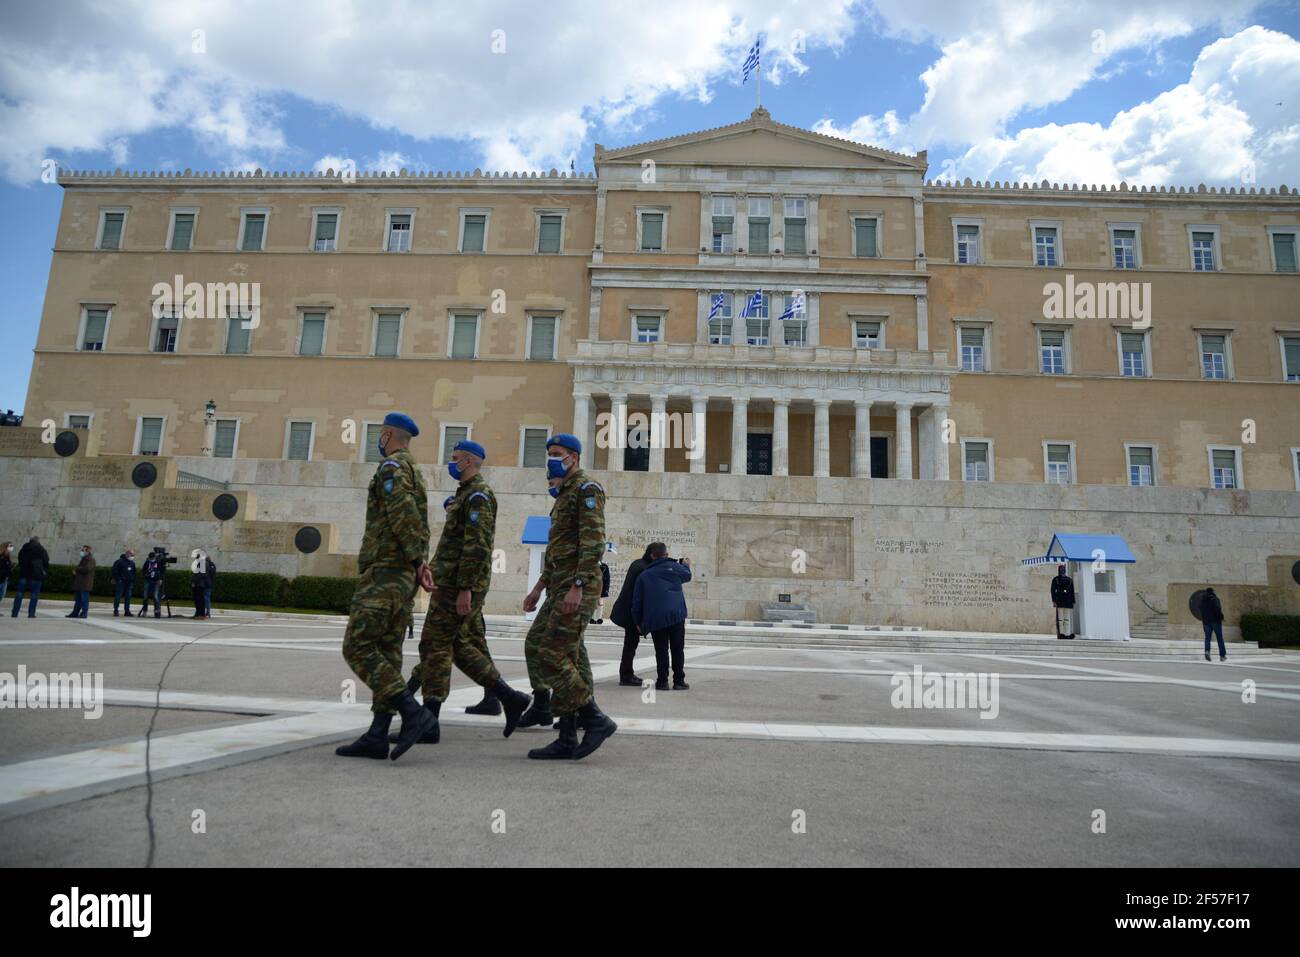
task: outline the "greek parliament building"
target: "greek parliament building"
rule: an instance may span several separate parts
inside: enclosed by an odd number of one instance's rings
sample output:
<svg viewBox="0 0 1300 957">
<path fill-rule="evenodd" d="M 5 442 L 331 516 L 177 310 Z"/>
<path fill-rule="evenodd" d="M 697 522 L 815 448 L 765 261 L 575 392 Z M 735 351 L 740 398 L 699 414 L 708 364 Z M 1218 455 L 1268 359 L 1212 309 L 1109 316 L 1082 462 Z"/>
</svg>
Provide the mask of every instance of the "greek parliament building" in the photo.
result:
<svg viewBox="0 0 1300 957">
<path fill-rule="evenodd" d="M 937 493 L 917 497 L 892 480 L 937 480 L 1011 490 L 982 501 L 1016 507 L 1037 498 L 1033 487 L 1149 486 L 1118 500 L 1043 498 L 1044 508 L 1107 508 L 1107 532 L 1123 510 L 1196 511 L 1157 497 L 1165 490 L 1280 492 L 1300 489 L 1300 197 L 1285 186 L 1220 188 L 927 182 L 927 155 L 905 155 L 780 124 L 763 109 L 730 126 L 594 153 L 595 173 L 161 173 L 60 171 L 64 197 L 25 411 L 26 421 L 92 429 L 101 454 L 371 463 L 377 424 L 390 409 L 407 410 L 423 428 L 415 455 L 430 464 L 466 435 L 487 446 L 490 466 L 543 466 L 546 434 L 572 430 L 587 441 L 586 467 L 607 471 L 613 496 L 656 498 L 635 524 L 649 531 L 674 502 L 705 502 L 711 516 L 768 500 L 807 517 L 814 504 L 894 501 L 913 522 Z M 154 309 L 159 288 L 240 283 L 256 293 L 256 322 L 176 300 Z M 639 411 L 690 419 L 704 454 L 641 439 Z M 634 433 L 620 448 L 593 441 L 610 414 Z M 911 524 L 883 535 L 883 551 L 924 539 Z M 848 555 L 847 582 L 864 578 L 864 556 Z M 822 479 L 809 487 L 775 484 L 784 476 Z M 876 542 L 883 524 L 851 532 Z"/>
</svg>

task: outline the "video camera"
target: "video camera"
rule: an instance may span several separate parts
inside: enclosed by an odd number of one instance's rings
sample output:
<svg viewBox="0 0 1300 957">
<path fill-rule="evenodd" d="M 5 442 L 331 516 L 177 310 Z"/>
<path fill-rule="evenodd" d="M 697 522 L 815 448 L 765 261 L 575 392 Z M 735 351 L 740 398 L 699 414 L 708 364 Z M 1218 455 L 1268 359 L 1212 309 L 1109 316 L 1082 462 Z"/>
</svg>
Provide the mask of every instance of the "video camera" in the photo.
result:
<svg viewBox="0 0 1300 957">
<path fill-rule="evenodd" d="M 176 564 L 178 560 L 177 556 L 167 554 L 166 547 L 160 546 L 155 546 L 150 554 L 162 565 L 167 565 Z"/>
</svg>

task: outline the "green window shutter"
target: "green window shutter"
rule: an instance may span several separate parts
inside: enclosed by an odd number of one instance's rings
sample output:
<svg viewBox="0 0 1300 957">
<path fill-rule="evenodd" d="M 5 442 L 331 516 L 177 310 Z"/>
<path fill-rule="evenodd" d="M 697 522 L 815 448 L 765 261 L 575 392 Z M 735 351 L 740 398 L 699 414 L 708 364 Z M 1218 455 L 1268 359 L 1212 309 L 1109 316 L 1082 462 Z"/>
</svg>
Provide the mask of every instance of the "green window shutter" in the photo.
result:
<svg viewBox="0 0 1300 957">
<path fill-rule="evenodd" d="M 115 250 L 120 248 L 121 238 L 124 219 L 124 213 L 106 213 L 100 249 Z"/>
<path fill-rule="evenodd" d="M 445 429 L 444 442 L 444 446 L 442 456 L 442 461 L 447 462 L 451 460 L 452 453 L 456 444 L 469 438 L 469 428 L 462 426 L 449 426 Z"/>
<path fill-rule="evenodd" d="M 377 320 L 375 355 L 383 357 L 396 357 L 398 353 L 400 326 L 400 317 L 395 315 L 380 315 Z"/>
<path fill-rule="evenodd" d="M 1132 333 L 1122 333 L 1121 338 L 1123 351 L 1126 353 L 1136 353 L 1140 354 L 1144 351 L 1143 346 L 1143 335 Z"/>
<path fill-rule="evenodd" d="M 961 345 L 968 347 L 982 347 L 984 343 L 984 334 L 982 329 L 962 328 L 961 333 Z"/>
<path fill-rule="evenodd" d="M 546 448 L 547 430 L 539 429 L 525 429 L 523 459 L 521 466 L 526 468 L 543 467 L 546 463 Z"/>
<path fill-rule="evenodd" d="M 806 255 L 806 221 L 802 219 L 787 219 L 785 221 L 785 240 L 784 253 L 791 255 Z"/>
<path fill-rule="evenodd" d="M 473 359 L 475 355 L 475 342 L 478 317 L 471 315 L 465 316 L 459 315 L 454 317 L 453 327 L 452 358 L 459 359 Z"/>
<path fill-rule="evenodd" d="M 755 254 L 769 254 L 769 230 L 770 222 L 767 217 L 750 217 L 749 222 L 749 243 L 748 252 Z"/>
<path fill-rule="evenodd" d="M 237 424 L 236 420 L 217 420 L 215 434 L 214 457 L 221 458 L 233 458 L 235 443 Z"/>
<path fill-rule="evenodd" d="M 1153 464 L 1153 453 L 1151 448 L 1147 447 L 1131 447 L 1129 451 L 1130 461 L 1130 466 L 1142 466 L 1151 467 Z"/>
<path fill-rule="evenodd" d="M 1231 450 L 1213 450 L 1213 463 L 1215 468 L 1226 469 L 1235 469 L 1236 463 L 1236 458 L 1235 453 Z"/>
<path fill-rule="evenodd" d="M 877 224 L 875 220 L 867 219 L 857 219 L 855 224 L 857 251 L 857 257 L 877 257 Z"/>
<path fill-rule="evenodd" d="M 244 241 L 242 247 L 242 251 L 260 251 L 263 245 L 265 214 L 250 214 L 246 216 Z M 180 227 L 181 216 L 177 216 L 177 228 Z"/>
<path fill-rule="evenodd" d="M 1057 330 L 1042 330 L 1040 334 L 1041 336 L 1041 343 L 1043 347 L 1056 347 L 1063 346 L 1064 340 L 1064 333 Z"/>
<path fill-rule="evenodd" d="M 101 351 L 103 346 L 107 317 L 107 310 L 89 309 L 87 313 L 85 330 L 82 348 L 93 351 Z"/>
<path fill-rule="evenodd" d="M 1273 238 L 1277 272 L 1293 273 L 1297 272 L 1297 263 L 1296 240 L 1294 235 L 1287 235 L 1277 234 Z"/>
<path fill-rule="evenodd" d="M 557 215 L 544 215 L 540 217 L 539 236 L 539 253 L 559 253 L 561 248 L 562 217 Z"/>
<path fill-rule="evenodd" d="M 378 463 L 382 460 L 377 445 L 380 433 L 383 427 L 381 423 L 367 425 L 366 428 L 364 461 L 368 463 Z"/>
<path fill-rule="evenodd" d="M 532 320 L 532 332 L 529 358 L 535 360 L 553 360 L 555 352 L 554 348 L 556 327 L 556 316 L 534 316 Z"/>
<path fill-rule="evenodd" d="M 1284 343 L 1284 349 L 1286 369 L 1284 370 L 1287 377 L 1300 377 L 1300 338 L 1285 338 Z"/>
<path fill-rule="evenodd" d="M 288 457 L 290 460 L 309 461 L 312 430 L 312 424 L 308 422 L 293 422 L 290 426 Z"/>
<path fill-rule="evenodd" d="M 1208 353 L 1223 353 L 1225 346 L 1225 337 L 1221 335 L 1204 335 L 1201 337 L 1202 345 L 1202 351 Z"/>
<path fill-rule="evenodd" d="M 173 251 L 188 251 L 191 247 L 194 222 L 194 214 L 176 214 L 174 218 L 172 241 L 170 248 Z M 259 248 L 260 246 L 260 232 L 259 234 Z M 249 248 L 246 244 L 245 248 Z"/>
<path fill-rule="evenodd" d="M 319 241 L 324 240 L 333 240 L 336 238 L 337 218 L 337 214 L 319 214 L 317 217 L 316 234 L 315 238 Z"/>
<path fill-rule="evenodd" d="M 485 215 L 467 215 L 465 219 L 462 252 L 484 252 L 484 240 L 486 219 Z"/>
<path fill-rule="evenodd" d="M 248 354 L 251 330 L 245 323 L 244 319 L 240 317 L 230 317 L 228 321 L 228 331 L 226 349 L 226 354 Z"/>
<path fill-rule="evenodd" d="M 149 417 L 142 420 L 140 438 L 140 455 L 160 455 L 160 447 L 163 419 Z"/>
<path fill-rule="evenodd" d="M 658 251 L 663 249 L 663 213 L 649 213 L 642 216 L 642 240 L 641 249 L 645 251 Z"/>
<path fill-rule="evenodd" d="M 325 328 L 325 317 L 318 314 L 306 314 L 303 320 L 302 337 L 299 355 L 322 356 Z"/>
</svg>

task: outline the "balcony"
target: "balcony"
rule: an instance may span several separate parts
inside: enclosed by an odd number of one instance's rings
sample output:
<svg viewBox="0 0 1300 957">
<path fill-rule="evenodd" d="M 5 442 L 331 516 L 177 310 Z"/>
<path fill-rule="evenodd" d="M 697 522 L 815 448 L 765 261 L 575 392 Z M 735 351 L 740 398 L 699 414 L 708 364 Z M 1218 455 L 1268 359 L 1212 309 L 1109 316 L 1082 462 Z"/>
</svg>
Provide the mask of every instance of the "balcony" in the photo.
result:
<svg viewBox="0 0 1300 957">
<path fill-rule="evenodd" d="M 706 343 L 639 343 L 624 341 L 579 340 L 572 364 L 642 364 L 660 366 L 756 366 L 834 370 L 956 372 L 958 367 L 949 363 L 947 351 L 891 349 L 863 349 L 815 346 L 786 346 L 714 345 Z"/>
</svg>

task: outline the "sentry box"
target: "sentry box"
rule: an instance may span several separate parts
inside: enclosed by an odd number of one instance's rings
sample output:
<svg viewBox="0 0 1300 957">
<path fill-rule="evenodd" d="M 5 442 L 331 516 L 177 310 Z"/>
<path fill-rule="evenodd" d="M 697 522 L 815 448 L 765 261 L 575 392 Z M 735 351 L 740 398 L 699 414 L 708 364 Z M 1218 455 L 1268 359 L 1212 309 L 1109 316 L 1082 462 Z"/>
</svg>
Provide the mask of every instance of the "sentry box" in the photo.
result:
<svg viewBox="0 0 1300 957">
<path fill-rule="evenodd" d="M 1067 572 L 1074 581 L 1076 598 L 1075 613 L 1076 632 L 1079 638 L 1121 640 L 1130 640 L 1130 626 L 1126 574 L 1126 566 L 1137 561 L 1121 536 L 1055 533 L 1044 556 L 1022 559 L 1021 566 L 1047 566 L 1054 571 L 1056 566 L 1063 563 L 1067 564 Z"/>
</svg>

